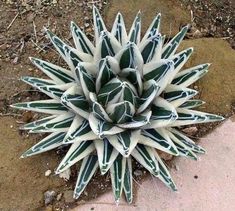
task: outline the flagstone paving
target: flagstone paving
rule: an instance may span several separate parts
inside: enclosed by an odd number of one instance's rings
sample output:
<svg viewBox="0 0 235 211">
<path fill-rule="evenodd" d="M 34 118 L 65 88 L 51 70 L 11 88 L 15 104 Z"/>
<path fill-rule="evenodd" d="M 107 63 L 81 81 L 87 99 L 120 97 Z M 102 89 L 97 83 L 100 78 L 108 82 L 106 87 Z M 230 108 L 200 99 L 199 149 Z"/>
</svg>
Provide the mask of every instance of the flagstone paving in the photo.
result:
<svg viewBox="0 0 235 211">
<path fill-rule="evenodd" d="M 178 187 L 178 192 L 176 193 L 169 190 L 157 179 L 149 177 L 143 183 L 139 185 L 135 194 L 136 199 L 132 205 L 127 205 L 123 199 L 118 206 L 114 203 L 112 203 L 114 200 L 112 193 L 110 192 L 92 201 L 79 206 L 72 211 L 93 210 L 97 211 L 112 210 L 122 211 L 143 210 L 148 210 L 181 211 L 192 210 L 203 211 L 208 210 L 223 211 L 221 210 L 231 211 L 235 210 L 235 203 L 234 199 L 235 193 L 234 183 L 235 179 L 235 164 L 234 160 L 235 148 L 235 116 L 234 116 L 227 120 L 210 134 L 200 140 L 200 145 L 204 147 L 207 151 L 207 154 L 200 156 L 200 161 L 194 161 L 187 159 L 175 159 L 174 163 L 177 168 L 173 169 L 169 169 Z"/>
</svg>

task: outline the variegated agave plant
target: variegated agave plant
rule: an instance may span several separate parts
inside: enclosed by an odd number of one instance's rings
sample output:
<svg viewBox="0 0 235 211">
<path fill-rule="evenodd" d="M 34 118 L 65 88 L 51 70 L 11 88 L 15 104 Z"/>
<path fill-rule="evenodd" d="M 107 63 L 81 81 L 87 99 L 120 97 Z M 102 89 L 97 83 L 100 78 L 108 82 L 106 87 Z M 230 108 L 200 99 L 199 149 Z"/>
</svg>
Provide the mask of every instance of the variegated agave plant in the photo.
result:
<svg viewBox="0 0 235 211">
<path fill-rule="evenodd" d="M 179 131 L 179 126 L 216 121 L 224 119 L 219 116 L 192 110 L 192 109 L 204 103 L 200 100 L 192 99 L 198 92 L 187 87 L 207 73 L 209 64 L 203 64 L 180 71 L 193 52 L 191 47 L 176 54 L 177 48 L 188 30 L 187 25 L 173 38 L 168 43 L 164 44 L 164 37 L 159 33 L 160 13 L 156 16 L 142 39 L 141 38 L 141 18 L 138 12 L 128 35 L 126 31 L 122 15 L 118 13 L 110 33 L 108 32 L 98 11 L 94 6 L 93 10 L 95 37 L 95 44 L 92 43 L 75 23 L 71 22 L 71 30 L 76 48 L 69 46 L 47 29 L 47 34 L 54 46 L 61 56 L 68 64 L 69 70 L 39 59 L 31 58 L 32 63 L 45 73 L 50 79 L 45 79 L 30 77 L 23 77 L 22 80 L 43 92 L 53 99 L 21 103 L 12 106 L 16 108 L 40 112 L 50 115 L 44 118 L 25 125 L 22 129 L 28 129 L 34 133 L 52 133 L 23 154 L 22 157 L 26 157 L 54 149 L 63 145 L 71 145 L 55 173 L 61 173 L 77 162 L 82 160 L 73 197 L 78 198 L 99 166 L 102 175 L 110 171 L 112 184 L 115 200 L 118 201 L 123 189 L 128 203 L 132 203 L 132 162 L 133 158 L 146 168 L 149 172 L 175 191 L 176 187 L 166 167 L 158 154 L 159 150 L 176 156 L 184 156 L 197 160 L 196 153 L 205 153 L 204 149 L 198 146 L 194 142 Z"/>
</svg>

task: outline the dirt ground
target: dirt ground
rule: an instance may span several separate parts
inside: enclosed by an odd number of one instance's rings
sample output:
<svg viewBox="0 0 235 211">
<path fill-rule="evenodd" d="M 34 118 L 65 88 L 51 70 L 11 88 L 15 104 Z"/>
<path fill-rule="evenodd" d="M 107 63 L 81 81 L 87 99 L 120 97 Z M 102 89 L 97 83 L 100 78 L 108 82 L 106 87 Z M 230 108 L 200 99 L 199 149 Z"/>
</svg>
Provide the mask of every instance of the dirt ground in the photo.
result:
<svg viewBox="0 0 235 211">
<path fill-rule="evenodd" d="M 28 122 L 34 120 L 38 116 L 29 112 L 21 112 L 10 109 L 9 105 L 16 102 L 40 99 L 45 98 L 45 96 L 21 82 L 19 78 L 26 75 L 42 77 L 42 73 L 30 64 L 28 57 L 33 56 L 63 65 L 63 63 L 56 53 L 47 39 L 43 30 L 43 26 L 49 27 L 54 32 L 69 43 L 72 42 L 69 30 L 69 24 L 71 20 L 75 21 L 78 25 L 82 26 L 92 40 L 92 24 L 91 15 L 92 1 L 85 0 L 81 1 L 69 0 L 64 1 L 50 0 L 39 0 L 35 1 L 29 0 L 1 0 L 0 3 L 0 132 L 0 138 L 1 142 L 0 153 L 0 210 L 65 210 L 70 206 L 74 206 L 74 201 L 65 197 L 69 191 L 73 189 L 77 173 L 75 168 L 72 172 L 72 177 L 70 181 L 66 182 L 53 174 L 48 177 L 43 176 L 45 172 L 49 169 L 53 172 L 63 155 L 63 150 L 58 150 L 50 152 L 27 159 L 19 159 L 21 154 L 35 143 L 42 138 L 38 135 L 30 135 L 20 132 L 17 128 L 24 122 Z M 232 15 L 233 8 L 227 0 L 220 1 L 210 0 L 208 5 L 211 13 L 207 13 L 202 9 L 194 9 L 194 5 L 193 1 L 177 1 L 178 8 L 175 5 L 175 1 L 167 1 L 169 9 L 173 3 L 177 14 L 179 7 L 184 10 L 188 21 L 190 10 L 194 10 L 195 22 L 195 27 L 201 30 L 201 36 L 230 37 L 226 38 L 234 48 L 234 15 Z M 110 177 L 104 178 L 97 175 L 89 186 L 79 202 L 80 203 L 95 197 L 99 194 L 110 189 Z M 207 28 L 210 23 L 211 17 L 221 12 L 220 7 L 216 6 L 215 2 L 226 2 L 222 15 L 224 17 L 229 15 L 232 17 L 227 23 L 223 17 L 220 24 L 213 33 L 203 30 Z M 114 17 L 115 10 L 113 5 L 116 1 L 95 1 L 97 6 L 105 12 L 106 20 L 110 22 L 111 17 Z M 62 192 L 62 199 L 54 201 L 53 205 L 45 206 L 43 193 L 48 190 L 54 190 L 58 196 Z M 118 1 L 119 5 L 116 9 L 123 11 L 121 1 Z M 181 27 L 181 22 L 174 26 L 176 30 Z M 223 114 L 231 114 L 231 108 L 230 108 Z M 204 17 L 206 21 L 200 21 L 199 17 Z M 152 6 L 152 13 L 156 8 Z M 224 32 L 231 28 L 228 33 Z M 137 2 L 135 8 L 139 7 Z M 156 1 L 149 1 L 150 4 Z M 108 14 L 110 10 L 113 14 Z M 216 113 L 219 109 L 216 103 L 217 108 Z"/>
</svg>

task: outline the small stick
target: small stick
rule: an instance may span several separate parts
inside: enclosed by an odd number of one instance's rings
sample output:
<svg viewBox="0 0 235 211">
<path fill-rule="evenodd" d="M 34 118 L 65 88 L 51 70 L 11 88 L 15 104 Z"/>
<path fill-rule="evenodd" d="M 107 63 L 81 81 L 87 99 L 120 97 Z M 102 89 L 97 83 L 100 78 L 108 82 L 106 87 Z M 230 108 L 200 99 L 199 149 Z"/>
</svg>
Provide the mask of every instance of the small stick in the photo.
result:
<svg viewBox="0 0 235 211">
<path fill-rule="evenodd" d="M 19 14 L 19 12 L 18 12 L 13 19 L 9 25 L 8 24 L 7 30 L 9 30 L 9 29 L 12 25 L 18 16 Z"/>
<path fill-rule="evenodd" d="M 36 43 L 31 39 L 31 41 L 40 51 L 41 53 L 41 51 L 45 52 L 46 51 L 42 48 Z"/>
<path fill-rule="evenodd" d="M 35 42 L 38 43 L 37 37 L 36 26 L 34 21 L 33 20 L 33 25 L 35 38 Z"/>
</svg>

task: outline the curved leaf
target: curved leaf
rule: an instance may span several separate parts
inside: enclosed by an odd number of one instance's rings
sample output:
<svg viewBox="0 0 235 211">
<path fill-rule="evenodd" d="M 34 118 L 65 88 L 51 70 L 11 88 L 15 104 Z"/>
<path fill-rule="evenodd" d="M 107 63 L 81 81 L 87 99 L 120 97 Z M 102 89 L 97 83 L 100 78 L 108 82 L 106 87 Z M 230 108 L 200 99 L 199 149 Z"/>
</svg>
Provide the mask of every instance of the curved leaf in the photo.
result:
<svg viewBox="0 0 235 211">
<path fill-rule="evenodd" d="M 77 181 L 74 192 L 74 198 L 78 199 L 81 193 L 82 193 L 86 186 L 89 182 L 98 167 L 98 163 L 97 156 L 93 155 L 90 155 L 83 159 L 81 167 L 79 173 Z"/>
<path fill-rule="evenodd" d="M 89 140 L 93 140 L 97 138 L 98 138 L 98 136 L 94 134 L 90 127 L 89 122 L 89 121 L 78 116 L 75 116 L 71 125 L 64 139 L 64 143 L 72 143 L 76 142 L 77 143 L 83 141 Z"/>
<path fill-rule="evenodd" d="M 72 113 L 65 113 L 67 114 L 63 114 L 47 122 L 42 124 L 37 127 L 33 128 L 30 132 L 34 133 L 49 132 L 67 132 L 67 131 L 71 125 L 74 118 L 74 114 Z"/>
<path fill-rule="evenodd" d="M 169 136 L 168 131 L 162 128 L 163 129 L 150 129 L 142 130 L 141 133 L 142 137 L 140 138 L 139 143 L 144 144 L 151 147 L 155 148 L 170 154 L 177 156 L 179 155 L 179 153 L 175 145 L 171 140 Z"/>
<path fill-rule="evenodd" d="M 94 54 L 95 49 L 93 45 L 87 37 L 81 30 L 74 22 L 71 22 L 71 30 L 74 42 L 77 49 L 85 53 L 89 54 L 93 56 Z"/>
<path fill-rule="evenodd" d="M 140 144 L 138 144 L 133 150 L 131 154 L 136 160 L 152 174 L 155 176 L 158 176 L 159 174 L 159 168 L 158 163 L 155 158 L 154 153 L 155 150 L 150 147 Z"/>
<path fill-rule="evenodd" d="M 171 57 L 176 51 L 179 45 L 183 39 L 188 30 L 189 26 L 188 25 L 184 27 L 183 27 L 180 32 L 176 35 L 175 36 L 175 37 L 171 39 L 169 43 L 168 43 L 163 47 L 162 58 L 164 59 L 171 58 Z"/>
<path fill-rule="evenodd" d="M 198 92 L 192 89 L 186 88 L 178 85 L 174 85 L 170 84 L 172 85 L 168 85 L 164 91 L 164 99 L 165 99 L 169 102 L 175 107 L 177 107 L 179 106 L 196 95 L 198 94 Z"/>
<path fill-rule="evenodd" d="M 83 118 L 88 119 L 89 115 L 89 104 L 85 97 L 83 95 L 82 89 L 77 86 L 73 86 L 65 92 L 64 93 L 61 97 L 61 103 L 65 105 L 67 107 L 71 109 L 76 113 L 83 117 Z"/>
<path fill-rule="evenodd" d="M 73 82 L 74 80 L 73 73 L 70 71 L 66 69 L 48 62 L 35 58 L 29 57 L 31 62 L 48 76 L 56 83 L 59 84 Z"/>
<path fill-rule="evenodd" d="M 126 198 L 129 204 L 132 203 L 133 197 L 133 192 L 132 175 L 132 162 L 131 158 L 127 158 L 126 167 L 125 169 L 124 180 L 123 186 Z"/>
<path fill-rule="evenodd" d="M 102 139 L 104 140 L 95 140 L 94 142 L 98 157 L 99 165 L 101 172 L 102 175 L 104 175 L 110 168 L 114 161 L 117 157 L 119 153 L 118 152 L 109 142 L 110 141 L 106 138 Z"/>
<path fill-rule="evenodd" d="M 109 123 L 105 121 L 100 120 L 95 117 L 93 113 L 92 112 L 89 116 L 89 123 L 92 130 L 99 138 L 104 138 L 104 136 L 117 134 L 118 133 L 122 132 L 124 129 L 118 127 L 111 123 Z"/>
<path fill-rule="evenodd" d="M 197 66 L 178 72 L 172 82 L 172 84 L 180 85 L 186 87 L 190 85 L 202 77 L 208 72 L 208 67 L 209 69 L 210 64 L 202 64 Z"/>
<path fill-rule="evenodd" d="M 123 18 L 121 14 L 122 13 L 118 13 L 116 17 L 113 25 L 112 30 L 111 32 L 120 43 L 122 45 L 124 45 L 127 41 L 128 39 L 126 30 Z"/>
<path fill-rule="evenodd" d="M 114 148 L 120 152 L 124 157 L 128 157 L 131 153 L 132 151 L 135 147 L 138 141 L 139 137 L 140 131 L 127 130 L 125 131 L 115 135 L 107 136 L 108 141 L 109 139 L 110 144 L 112 144 Z"/>
<path fill-rule="evenodd" d="M 159 173 L 160 171 L 158 178 L 168 187 L 174 191 L 177 191 L 176 185 L 175 184 L 171 177 L 170 173 L 169 172 L 161 159 L 156 151 L 154 151 L 155 157 L 157 160 L 159 167 Z"/>
<path fill-rule="evenodd" d="M 156 17 L 155 15 L 155 17 L 147 30 L 143 38 L 142 39 L 141 44 L 147 39 L 153 36 L 154 36 L 159 33 L 160 25 L 161 18 L 161 14 L 159 12 Z"/>
<path fill-rule="evenodd" d="M 84 141 L 80 143 L 73 143 L 63 159 L 59 165 L 56 171 L 56 174 L 58 174 L 64 171 L 73 165 L 80 160 L 81 160 L 87 156 L 88 155 L 95 150 L 95 148 L 93 142 L 94 141 Z"/>
<path fill-rule="evenodd" d="M 126 166 L 126 158 L 125 158 L 119 154 L 115 161 L 114 162 L 110 169 L 111 177 L 112 187 L 115 198 L 116 203 L 119 203 L 119 200 L 121 196 L 123 187 L 124 179 L 125 170 Z"/>
<path fill-rule="evenodd" d="M 43 139 L 38 143 L 25 152 L 23 154 L 21 157 L 22 158 L 28 157 L 34 155 L 48 151 L 56 148 L 62 145 L 63 145 L 63 140 L 66 134 L 67 133 L 62 132 L 56 133 L 58 132 L 51 134 L 45 138 Z"/>
<path fill-rule="evenodd" d="M 131 27 L 130 31 L 128 35 L 128 38 L 130 42 L 134 42 L 135 44 L 139 44 L 140 40 L 141 30 L 141 12 L 139 11 L 136 16 Z"/>
<path fill-rule="evenodd" d="M 51 114 L 62 114 L 67 112 L 69 110 L 57 100 L 51 99 L 53 100 L 43 100 L 28 102 L 18 103 L 11 105 L 11 107 L 19 109 L 27 110 L 32 111 L 44 113 Z"/>
</svg>

